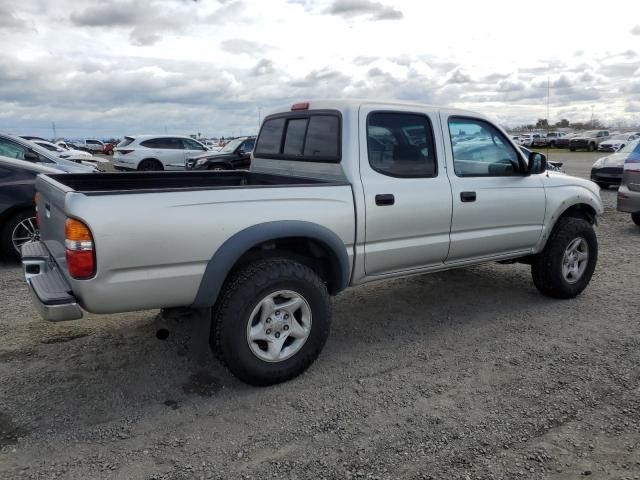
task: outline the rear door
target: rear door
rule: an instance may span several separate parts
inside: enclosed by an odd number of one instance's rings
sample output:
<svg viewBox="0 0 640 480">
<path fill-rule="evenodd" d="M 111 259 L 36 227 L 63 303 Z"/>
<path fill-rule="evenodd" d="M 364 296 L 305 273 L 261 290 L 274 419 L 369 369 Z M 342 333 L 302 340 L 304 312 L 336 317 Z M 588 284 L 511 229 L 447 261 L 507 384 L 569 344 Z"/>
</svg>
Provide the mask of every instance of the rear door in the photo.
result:
<svg viewBox="0 0 640 480">
<path fill-rule="evenodd" d="M 446 174 L 442 141 L 437 129 L 439 122 L 437 112 L 425 109 L 404 107 L 389 110 L 388 106 L 369 104 L 361 107 L 359 116 L 360 154 L 360 171 L 365 197 L 366 226 L 365 241 L 365 273 L 372 276 L 439 265 L 445 261 L 449 247 L 449 234 L 452 210 L 451 199 L 451 188 Z"/>
<path fill-rule="evenodd" d="M 459 115 L 453 112 L 441 111 L 441 120 L 447 154 L 448 171 L 453 193 L 453 209 L 451 229 L 451 246 L 446 263 L 498 256 L 506 254 L 529 253 L 537 243 L 542 231 L 546 205 L 546 199 L 541 175 L 527 175 L 525 158 L 501 130 L 485 119 Z"/>
</svg>

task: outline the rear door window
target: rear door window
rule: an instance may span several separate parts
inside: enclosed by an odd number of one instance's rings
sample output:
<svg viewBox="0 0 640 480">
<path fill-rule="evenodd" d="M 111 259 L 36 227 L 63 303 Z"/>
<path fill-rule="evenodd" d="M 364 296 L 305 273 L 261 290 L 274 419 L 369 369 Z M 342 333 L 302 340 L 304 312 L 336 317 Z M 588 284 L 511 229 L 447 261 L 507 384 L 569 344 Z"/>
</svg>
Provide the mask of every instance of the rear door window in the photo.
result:
<svg viewBox="0 0 640 480">
<path fill-rule="evenodd" d="M 320 111 L 315 112 L 286 114 L 272 118 L 268 118 L 263 125 L 255 149 L 255 156 L 276 159 L 331 162 L 340 162 L 340 118 L 338 112 Z"/>
<path fill-rule="evenodd" d="M 285 118 L 275 118 L 264 121 L 259 137 L 257 141 L 256 150 L 256 155 L 272 155 L 280 153 L 282 139 L 285 123 Z"/>
</svg>

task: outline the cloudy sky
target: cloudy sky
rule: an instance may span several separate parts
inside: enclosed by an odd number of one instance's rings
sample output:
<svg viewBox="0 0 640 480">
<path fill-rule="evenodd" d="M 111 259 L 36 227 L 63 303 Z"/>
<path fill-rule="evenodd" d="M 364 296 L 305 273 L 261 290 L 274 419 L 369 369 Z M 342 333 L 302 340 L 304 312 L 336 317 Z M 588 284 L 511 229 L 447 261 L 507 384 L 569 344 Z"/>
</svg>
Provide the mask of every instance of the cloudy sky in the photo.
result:
<svg viewBox="0 0 640 480">
<path fill-rule="evenodd" d="M 54 121 L 59 136 L 74 137 L 173 132 L 182 134 L 237 135 L 256 132 L 259 114 L 278 104 L 317 98 L 370 98 L 407 100 L 474 109 L 492 116 L 508 126 L 546 117 L 547 79 L 551 83 L 550 120 L 587 121 L 592 115 L 613 125 L 640 123 L 640 6 L 633 1 L 609 1 L 596 8 L 579 1 L 538 0 L 528 8 L 498 1 L 334 0 L 0 0 L 0 131 L 50 136 Z"/>
</svg>

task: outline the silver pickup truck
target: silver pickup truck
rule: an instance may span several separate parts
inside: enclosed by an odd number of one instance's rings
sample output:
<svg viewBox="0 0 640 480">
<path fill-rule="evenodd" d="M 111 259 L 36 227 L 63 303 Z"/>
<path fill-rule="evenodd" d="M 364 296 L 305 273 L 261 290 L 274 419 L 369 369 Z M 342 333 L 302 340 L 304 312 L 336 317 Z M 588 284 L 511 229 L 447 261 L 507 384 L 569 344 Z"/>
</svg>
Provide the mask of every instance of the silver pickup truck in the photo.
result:
<svg viewBox="0 0 640 480">
<path fill-rule="evenodd" d="M 57 321 L 79 319 L 83 309 L 97 314 L 149 309 L 188 308 L 204 326 L 201 331 L 218 358 L 239 378 L 254 385 L 274 384 L 299 375 L 316 359 L 328 337 L 332 313 L 330 297 L 353 285 L 400 276 L 428 273 L 487 262 L 519 262 L 530 264 L 534 284 L 544 295 L 566 299 L 580 294 L 590 281 L 597 262 L 597 241 L 592 225 L 603 210 L 598 188 L 593 182 L 546 170 L 546 158 L 533 151 L 527 159 L 504 131 L 487 118 L 471 112 L 413 104 L 343 101 L 300 103 L 277 110 L 265 118 L 256 143 L 250 171 L 206 172 L 177 172 L 41 175 L 36 182 L 41 241 L 27 244 L 22 250 L 24 271 L 35 302 L 45 319 Z"/>
</svg>

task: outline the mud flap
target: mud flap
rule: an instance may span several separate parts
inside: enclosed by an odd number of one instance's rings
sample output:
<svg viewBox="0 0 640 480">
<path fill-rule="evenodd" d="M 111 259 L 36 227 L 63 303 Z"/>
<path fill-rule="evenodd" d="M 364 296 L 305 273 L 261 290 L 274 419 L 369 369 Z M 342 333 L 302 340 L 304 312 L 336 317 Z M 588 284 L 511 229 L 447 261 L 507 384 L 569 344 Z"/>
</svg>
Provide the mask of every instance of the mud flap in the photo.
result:
<svg viewBox="0 0 640 480">
<path fill-rule="evenodd" d="M 192 329 L 189 344 L 189 352 L 191 357 L 201 364 L 206 363 L 212 359 L 212 354 L 209 341 L 210 337 L 211 321 L 211 308 L 191 309 L 191 315 Z"/>
<path fill-rule="evenodd" d="M 162 309 L 155 322 L 155 327 L 158 332 L 163 329 L 167 332 L 165 338 L 169 336 L 169 332 L 178 332 L 177 338 L 184 339 L 183 343 L 180 339 L 176 344 L 179 355 L 186 355 L 197 361 L 201 365 L 213 359 L 209 341 L 211 322 L 211 308 L 201 308 L 197 309 L 187 308 L 167 308 Z M 191 324 L 190 333 L 187 321 Z"/>
</svg>

